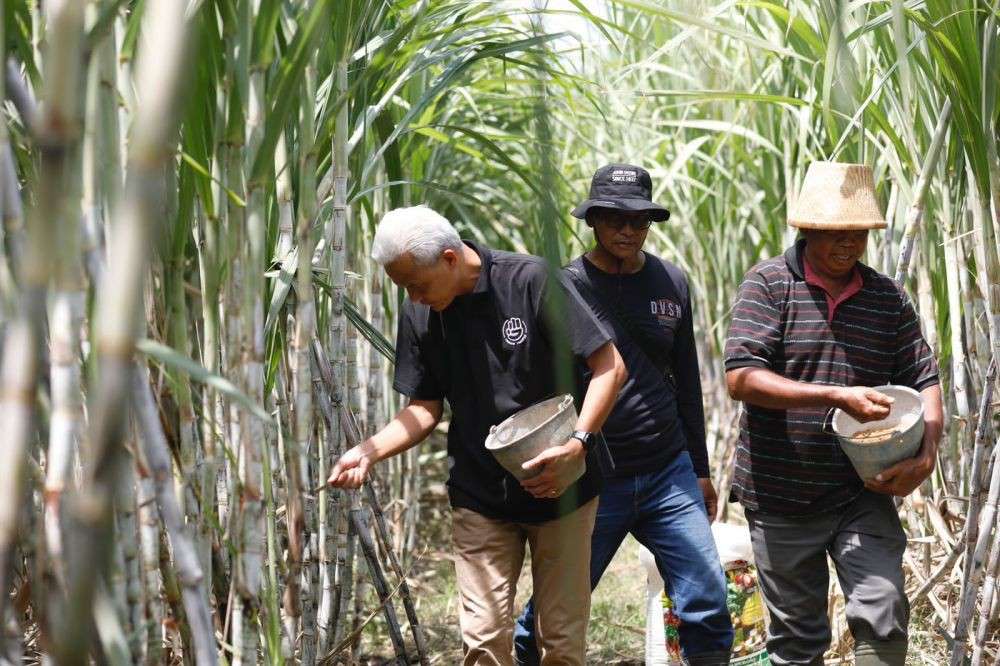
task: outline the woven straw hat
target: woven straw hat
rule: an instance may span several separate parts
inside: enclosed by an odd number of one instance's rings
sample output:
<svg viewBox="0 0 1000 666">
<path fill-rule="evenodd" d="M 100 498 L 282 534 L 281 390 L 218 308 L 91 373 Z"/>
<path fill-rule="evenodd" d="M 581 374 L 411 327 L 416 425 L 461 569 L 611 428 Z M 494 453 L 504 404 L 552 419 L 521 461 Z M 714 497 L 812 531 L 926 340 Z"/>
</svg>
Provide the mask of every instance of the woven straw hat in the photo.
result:
<svg viewBox="0 0 1000 666">
<path fill-rule="evenodd" d="M 876 199 L 873 173 L 870 167 L 858 164 L 827 162 L 812 162 L 809 167 L 798 196 L 788 215 L 788 224 L 796 228 L 826 230 L 852 230 L 885 228 L 887 224 Z"/>
</svg>

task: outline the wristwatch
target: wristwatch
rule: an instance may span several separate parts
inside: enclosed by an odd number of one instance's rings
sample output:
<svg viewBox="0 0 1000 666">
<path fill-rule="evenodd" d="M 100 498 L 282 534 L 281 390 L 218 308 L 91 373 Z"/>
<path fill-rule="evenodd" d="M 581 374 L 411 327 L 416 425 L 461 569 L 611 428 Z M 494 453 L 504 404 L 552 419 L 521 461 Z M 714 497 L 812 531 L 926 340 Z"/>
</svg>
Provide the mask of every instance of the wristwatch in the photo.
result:
<svg viewBox="0 0 1000 666">
<path fill-rule="evenodd" d="M 589 451 L 593 442 L 595 435 L 593 432 L 581 431 L 573 431 L 571 437 L 579 440 L 582 444 L 585 451 Z"/>
</svg>

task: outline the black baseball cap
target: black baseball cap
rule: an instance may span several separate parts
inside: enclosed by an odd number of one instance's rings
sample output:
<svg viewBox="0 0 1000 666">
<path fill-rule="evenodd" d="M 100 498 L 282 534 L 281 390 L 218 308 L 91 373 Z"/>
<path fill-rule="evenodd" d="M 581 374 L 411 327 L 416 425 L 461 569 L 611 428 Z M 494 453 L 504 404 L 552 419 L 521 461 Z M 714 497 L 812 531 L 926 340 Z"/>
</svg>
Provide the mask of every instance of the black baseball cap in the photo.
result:
<svg viewBox="0 0 1000 666">
<path fill-rule="evenodd" d="M 590 209 L 599 208 L 631 212 L 648 212 L 653 221 L 667 221 L 670 216 L 670 210 L 651 201 L 651 179 L 649 173 L 640 167 L 627 164 L 609 164 L 599 168 L 593 176 L 590 189 L 589 198 L 575 208 L 571 214 L 578 219 L 585 219 Z"/>
</svg>

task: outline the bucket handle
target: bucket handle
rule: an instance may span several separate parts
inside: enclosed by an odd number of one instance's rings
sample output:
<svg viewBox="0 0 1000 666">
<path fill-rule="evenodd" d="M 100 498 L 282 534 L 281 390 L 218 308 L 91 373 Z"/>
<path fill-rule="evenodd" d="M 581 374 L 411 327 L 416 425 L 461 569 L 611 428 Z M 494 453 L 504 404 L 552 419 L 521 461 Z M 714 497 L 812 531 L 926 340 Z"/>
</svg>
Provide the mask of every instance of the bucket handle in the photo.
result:
<svg viewBox="0 0 1000 666">
<path fill-rule="evenodd" d="M 574 401 L 573 396 L 569 394 L 563 395 L 563 397 L 559 405 L 558 410 L 560 413 L 572 405 Z M 489 432 L 489 436 L 494 436 L 499 426 L 495 424 L 490 426 Z"/>
<path fill-rule="evenodd" d="M 822 432 L 828 434 L 837 435 L 833 428 L 833 416 L 837 408 L 833 407 L 829 409 L 824 417 L 822 424 Z"/>
</svg>

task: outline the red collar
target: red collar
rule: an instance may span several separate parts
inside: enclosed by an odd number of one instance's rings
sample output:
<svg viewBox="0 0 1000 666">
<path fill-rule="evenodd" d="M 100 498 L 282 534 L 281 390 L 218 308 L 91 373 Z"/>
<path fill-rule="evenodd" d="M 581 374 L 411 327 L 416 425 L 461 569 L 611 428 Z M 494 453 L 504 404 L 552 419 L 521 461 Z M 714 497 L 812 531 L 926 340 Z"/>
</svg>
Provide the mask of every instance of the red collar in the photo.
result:
<svg viewBox="0 0 1000 666">
<path fill-rule="evenodd" d="M 834 290 L 831 284 L 813 270 L 803 252 L 803 261 L 805 281 L 807 284 L 821 288 L 825 292 L 828 308 L 828 314 L 827 319 L 828 323 L 833 321 L 836 309 L 839 305 L 860 291 L 863 286 L 863 280 L 860 272 L 855 265 L 850 281 L 837 296 L 833 297 L 830 292 Z"/>
</svg>

